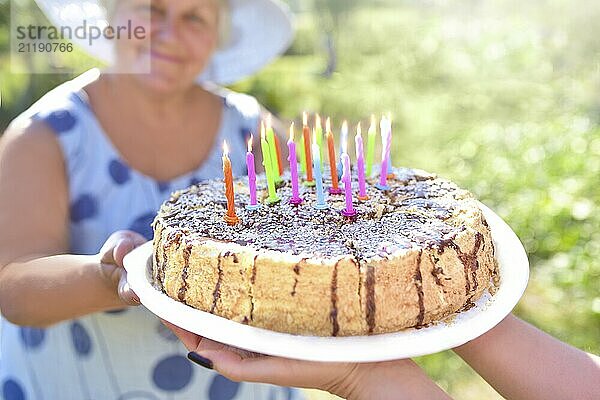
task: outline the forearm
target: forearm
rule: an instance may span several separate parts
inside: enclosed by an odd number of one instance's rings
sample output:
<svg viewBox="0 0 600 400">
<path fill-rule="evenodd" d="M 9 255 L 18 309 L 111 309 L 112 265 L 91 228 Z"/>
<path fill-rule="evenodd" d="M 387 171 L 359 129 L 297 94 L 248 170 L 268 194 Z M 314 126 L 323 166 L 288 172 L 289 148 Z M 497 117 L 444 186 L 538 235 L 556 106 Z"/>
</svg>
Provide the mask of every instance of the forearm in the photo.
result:
<svg viewBox="0 0 600 400">
<path fill-rule="evenodd" d="M 0 294 L 0 308 L 7 319 L 16 324 L 30 326 L 46 326 L 92 313 L 117 307 L 122 304 L 117 292 L 115 284 L 103 275 L 98 256 L 64 255 L 58 255 L 34 259 L 26 262 L 9 264 L 0 271 L 0 280 L 2 287 Z"/>
<path fill-rule="evenodd" d="M 337 388 L 333 393 L 349 400 L 363 400 L 378 399 L 385 400 L 389 399 L 400 400 L 404 399 L 417 400 L 444 400 L 451 399 L 440 387 L 436 385 L 418 365 L 413 360 L 400 360 L 371 364 L 359 365 L 355 378 L 345 380 L 350 383 L 344 387 Z"/>
<path fill-rule="evenodd" d="M 453 350 L 461 357 L 503 396 L 511 400 L 525 399 L 529 400 L 542 399 L 600 399 L 600 362 L 598 358 L 565 344 L 516 317 L 510 315 L 495 328 L 478 338 Z"/>
</svg>

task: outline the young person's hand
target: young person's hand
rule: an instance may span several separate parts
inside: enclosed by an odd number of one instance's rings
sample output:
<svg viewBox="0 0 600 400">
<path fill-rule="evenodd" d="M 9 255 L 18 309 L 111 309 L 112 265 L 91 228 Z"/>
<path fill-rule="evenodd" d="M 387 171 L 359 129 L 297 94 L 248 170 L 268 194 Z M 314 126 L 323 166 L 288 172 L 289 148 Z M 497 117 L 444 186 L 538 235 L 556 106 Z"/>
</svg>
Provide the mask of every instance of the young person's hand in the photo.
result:
<svg viewBox="0 0 600 400">
<path fill-rule="evenodd" d="M 162 322 L 174 332 L 190 352 L 187 358 L 204 367 L 215 370 L 233 381 L 260 382 L 283 386 L 320 389 L 347 399 L 446 399 L 450 398 L 410 359 L 375 363 L 328 363 L 303 361 L 263 355 L 234 348 L 199 336 L 167 322 Z"/>
<path fill-rule="evenodd" d="M 511 400 L 527 400 L 564 399 L 595 400 L 600 399 L 600 357 L 585 352 L 562 342 L 511 314 L 510 314 L 495 327 L 481 336 L 453 350 L 505 398 Z"/>
<path fill-rule="evenodd" d="M 113 286 L 117 292 L 124 305 L 136 306 L 141 304 L 139 298 L 131 289 L 127 281 L 127 273 L 123 265 L 123 260 L 125 256 L 134 249 L 147 241 L 144 237 L 137 233 L 132 231 L 117 231 L 112 234 L 103 245 L 98 255 L 100 259 L 100 270 L 102 275 L 108 284 Z"/>
</svg>

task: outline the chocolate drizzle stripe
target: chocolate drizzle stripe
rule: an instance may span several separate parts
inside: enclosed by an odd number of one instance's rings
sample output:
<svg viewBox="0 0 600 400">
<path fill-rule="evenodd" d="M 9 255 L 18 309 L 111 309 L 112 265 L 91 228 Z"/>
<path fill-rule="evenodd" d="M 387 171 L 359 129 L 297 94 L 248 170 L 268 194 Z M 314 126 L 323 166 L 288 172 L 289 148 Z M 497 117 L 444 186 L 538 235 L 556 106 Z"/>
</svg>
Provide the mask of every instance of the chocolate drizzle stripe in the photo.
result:
<svg viewBox="0 0 600 400">
<path fill-rule="evenodd" d="M 218 257 L 217 263 L 218 275 L 217 281 L 213 295 L 213 303 L 211 308 L 210 313 L 214 313 L 215 309 L 216 309 L 217 303 L 220 297 L 220 288 L 223 276 L 222 265 L 222 254 L 220 253 Z"/>
<path fill-rule="evenodd" d="M 184 265 L 181 277 L 182 281 L 182 284 L 178 292 L 178 298 L 181 302 L 185 303 L 185 299 L 188 288 L 187 278 L 188 276 L 189 262 L 191 251 L 193 246 L 189 243 L 184 250 L 183 253 Z"/>
<path fill-rule="evenodd" d="M 369 265 L 368 264 L 367 269 L 365 286 L 366 288 L 366 318 L 368 329 L 368 333 L 371 334 L 374 332 L 375 324 L 376 304 L 375 301 L 375 271 L 373 266 Z"/>
<path fill-rule="evenodd" d="M 302 259 L 301 261 L 294 266 L 293 270 L 296 276 L 295 275 L 295 280 L 293 288 L 291 294 L 291 296 L 295 296 L 298 282 L 298 277 L 300 273 L 301 267 L 301 263 L 305 262 L 306 260 L 307 259 Z"/>
<path fill-rule="evenodd" d="M 331 304 L 330 319 L 332 323 L 332 336 L 337 336 L 339 332 L 338 313 L 337 303 L 338 301 L 337 291 L 338 283 L 338 266 L 341 261 L 337 261 L 334 267 L 332 275 L 331 288 Z"/>
<path fill-rule="evenodd" d="M 165 276 L 166 272 L 165 271 L 167 263 L 167 254 L 166 249 L 163 248 L 163 259 L 161 264 L 160 269 L 158 272 L 158 280 L 160 281 L 160 285 L 164 293 L 166 291 L 165 282 Z"/>
<path fill-rule="evenodd" d="M 160 290 L 164 290 L 163 283 L 161 279 L 161 266 L 158 249 L 159 249 L 161 244 L 162 234 L 163 229 L 159 229 L 157 237 L 154 238 L 156 245 L 156 249 L 154 256 L 156 272 L 156 283 L 158 287 Z"/>
<path fill-rule="evenodd" d="M 437 263 L 439 262 L 439 258 L 432 254 L 430 254 L 430 259 L 433 265 L 431 272 L 431 273 L 434 278 L 436 285 L 440 286 L 444 286 L 440 279 L 440 275 L 443 275 L 443 268 L 438 266 Z"/>
<path fill-rule="evenodd" d="M 475 243 L 471 253 L 464 253 L 455 242 L 451 242 L 447 245 L 455 251 L 459 259 L 463 265 L 465 276 L 465 294 L 468 300 L 470 300 L 472 296 L 471 289 L 471 283 L 470 276 L 473 281 L 473 291 L 477 290 L 478 286 L 477 277 L 476 273 L 479 267 L 479 263 L 477 257 L 482 240 L 483 235 L 478 231 L 475 236 Z"/>
<path fill-rule="evenodd" d="M 258 256 L 258 254 L 256 254 L 253 259 L 252 273 L 251 278 L 251 284 L 254 285 L 256 278 L 257 270 L 256 263 Z"/>
<path fill-rule="evenodd" d="M 479 268 L 479 263 L 477 255 L 481 246 L 482 242 L 483 235 L 479 232 L 476 233 L 474 249 L 470 259 L 471 263 L 470 267 L 471 271 L 472 281 L 474 285 L 473 290 L 475 292 L 478 288 L 477 271 Z"/>
<path fill-rule="evenodd" d="M 165 279 L 166 273 L 166 269 L 168 262 L 168 257 L 167 252 L 169 251 L 172 244 L 172 238 L 175 233 L 171 231 L 167 236 L 165 241 L 162 247 L 163 254 L 163 258 L 162 263 L 158 272 L 158 278 L 161 283 L 162 288 L 163 292 L 166 292 Z"/>
<path fill-rule="evenodd" d="M 256 278 L 256 263 L 258 256 L 258 254 L 253 257 L 252 272 L 250 283 L 249 294 L 251 302 L 250 309 L 250 321 L 253 321 L 254 303 L 254 296 L 253 291 L 254 285 Z"/>
<path fill-rule="evenodd" d="M 421 271 L 422 249 L 417 256 L 417 265 L 414 277 L 416 289 L 417 291 L 418 297 L 419 313 L 417 319 L 417 325 L 419 328 L 423 324 L 425 308 L 424 307 L 424 298 L 422 276 Z"/>
</svg>

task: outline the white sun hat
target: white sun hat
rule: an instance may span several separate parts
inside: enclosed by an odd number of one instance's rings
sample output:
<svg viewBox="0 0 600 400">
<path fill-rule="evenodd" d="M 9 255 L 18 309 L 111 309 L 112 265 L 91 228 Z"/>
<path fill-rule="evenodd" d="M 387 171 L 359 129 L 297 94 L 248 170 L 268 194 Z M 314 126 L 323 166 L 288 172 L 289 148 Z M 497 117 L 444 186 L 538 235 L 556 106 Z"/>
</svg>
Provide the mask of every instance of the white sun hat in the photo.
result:
<svg viewBox="0 0 600 400">
<path fill-rule="evenodd" d="M 285 52 L 294 38 L 291 13 L 286 5 L 277 0 L 220 0 L 229 2 L 229 32 L 225 43 L 220 46 L 213 55 L 211 61 L 197 80 L 201 82 L 207 81 L 223 85 L 236 82 L 257 72 L 277 57 Z M 109 25 L 107 11 L 100 1 L 88 0 L 79 1 L 61 0 L 36 0 L 38 5 L 52 23 L 58 27 L 79 27 L 84 22 L 89 27 L 96 27 L 102 30 Z M 75 36 L 70 39 L 92 56 L 109 65 L 114 62 L 113 44 L 103 36 L 97 39 L 90 45 L 88 38 L 82 39 Z"/>
</svg>

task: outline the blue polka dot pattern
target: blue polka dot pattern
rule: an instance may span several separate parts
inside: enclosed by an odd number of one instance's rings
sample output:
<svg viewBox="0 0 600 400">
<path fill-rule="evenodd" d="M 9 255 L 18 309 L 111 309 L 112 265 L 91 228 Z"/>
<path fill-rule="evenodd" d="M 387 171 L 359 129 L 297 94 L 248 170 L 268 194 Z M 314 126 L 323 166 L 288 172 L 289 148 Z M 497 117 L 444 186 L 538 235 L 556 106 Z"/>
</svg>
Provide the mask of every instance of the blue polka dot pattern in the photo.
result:
<svg viewBox="0 0 600 400">
<path fill-rule="evenodd" d="M 209 400 L 230 400 L 234 398 L 238 392 L 240 387 L 239 383 L 231 381 L 221 375 L 216 375 L 213 380 L 210 386 L 209 391 Z"/>
<path fill-rule="evenodd" d="M 169 342 L 177 342 L 178 340 L 177 336 L 169 329 L 163 324 L 159 321 L 157 324 L 157 333 L 164 339 Z"/>
<path fill-rule="evenodd" d="M 2 392 L 4 400 L 26 400 L 25 394 L 21 386 L 15 381 L 11 379 L 7 379 L 2 386 Z"/>
<path fill-rule="evenodd" d="M 170 189 L 170 183 L 168 182 L 162 182 L 158 181 L 157 184 L 158 189 L 162 194 Z"/>
<path fill-rule="evenodd" d="M 125 313 L 128 310 L 125 308 L 121 308 L 123 309 L 119 309 L 113 310 L 105 311 L 106 314 L 113 315 L 117 315 Z"/>
<path fill-rule="evenodd" d="M 123 185 L 130 180 L 130 169 L 123 163 L 119 160 L 112 160 L 109 164 L 109 173 L 114 182 L 119 185 Z"/>
<path fill-rule="evenodd" d="M 76 125 L 77 121 L 75 117 L 67 110 L 61 110 L 50 113 L 44 120 L 57 134 L 62 134 L 69 131 Z"/>
<path fill-rule="evenodd" d="M 200 183 L 201 182 L 198 178 L 194 177 L 192 178 L 191 178 L 190 182 L 190 186 L 196 185 Z"/>
<path fill-rule="evenodd" d="M 293 400 L 294 396 L 294 392 L 293 389 L 286 387 L 287 388 L 283 388 L 287 396 L 286 399 L 289 400 Z"/>
<path fill-rule="evenodd" d="M 90 110 L 91 110 L 90 105 L 85 101 L 76 93 L 71 93 L 70 97 L 73 101 L 82 106 Z"/>
<path fill-rule="evenodd" d="M 271 387 L 269 391 L 269 400 L 277 400 L 277 392 L 275 388 L 273 387 Z"/>
<path fill-rule="evenodd" d="M 96 199 L 91 195 L 87 194 L 83 194 L 72 203 L 70 207 L 70 217 L 72 221 L 76 223 L 95 217 L 98 213 L 98 203 Z"/>
<path fill-rule="evenodd" d="M 45 330 L 36 328 L 28 327 L 20 327 L 20 334 L 21 340 L 23 344 L 26 348 L 32 349 L 37 348 L 42 344 L 45 338 Z"/>
<path fill-rule="evenodd" d="M 246 143 L 252 134 L 252 131 L 249 129 L 244 127 L 240 129 L 240 134 Z"/>
<path fill-rule="evenodd" d="M 80 322 L 75 322 L 71 324 L 70 330 L 73 346 L 76 352 L 80 356 L 86 356 L 90 354 L 92 349 L 92 343 L 91 338 L 84 326 Z"/>
<path fill-rule="evenodd" d="M 157 387 L 165 391 L 173 392 L 181 390 L 191 382 L 193 372 L 191 363 L 184 357 L 180 355 L 173 355 L 161 360 L 155 367 L 152 374 L 153 380 Z"/>
<path fill-rule="evenodd" d="M 148 240 L 151 240 L 153 237 L 153 231 L 151 225 L 153 221 L 155 216 L 155 212 L 151 212 L 143 215 L 134 220 L 134 222 L 130 225 L 129 229 L 140 234 Z"/>
</svg>

